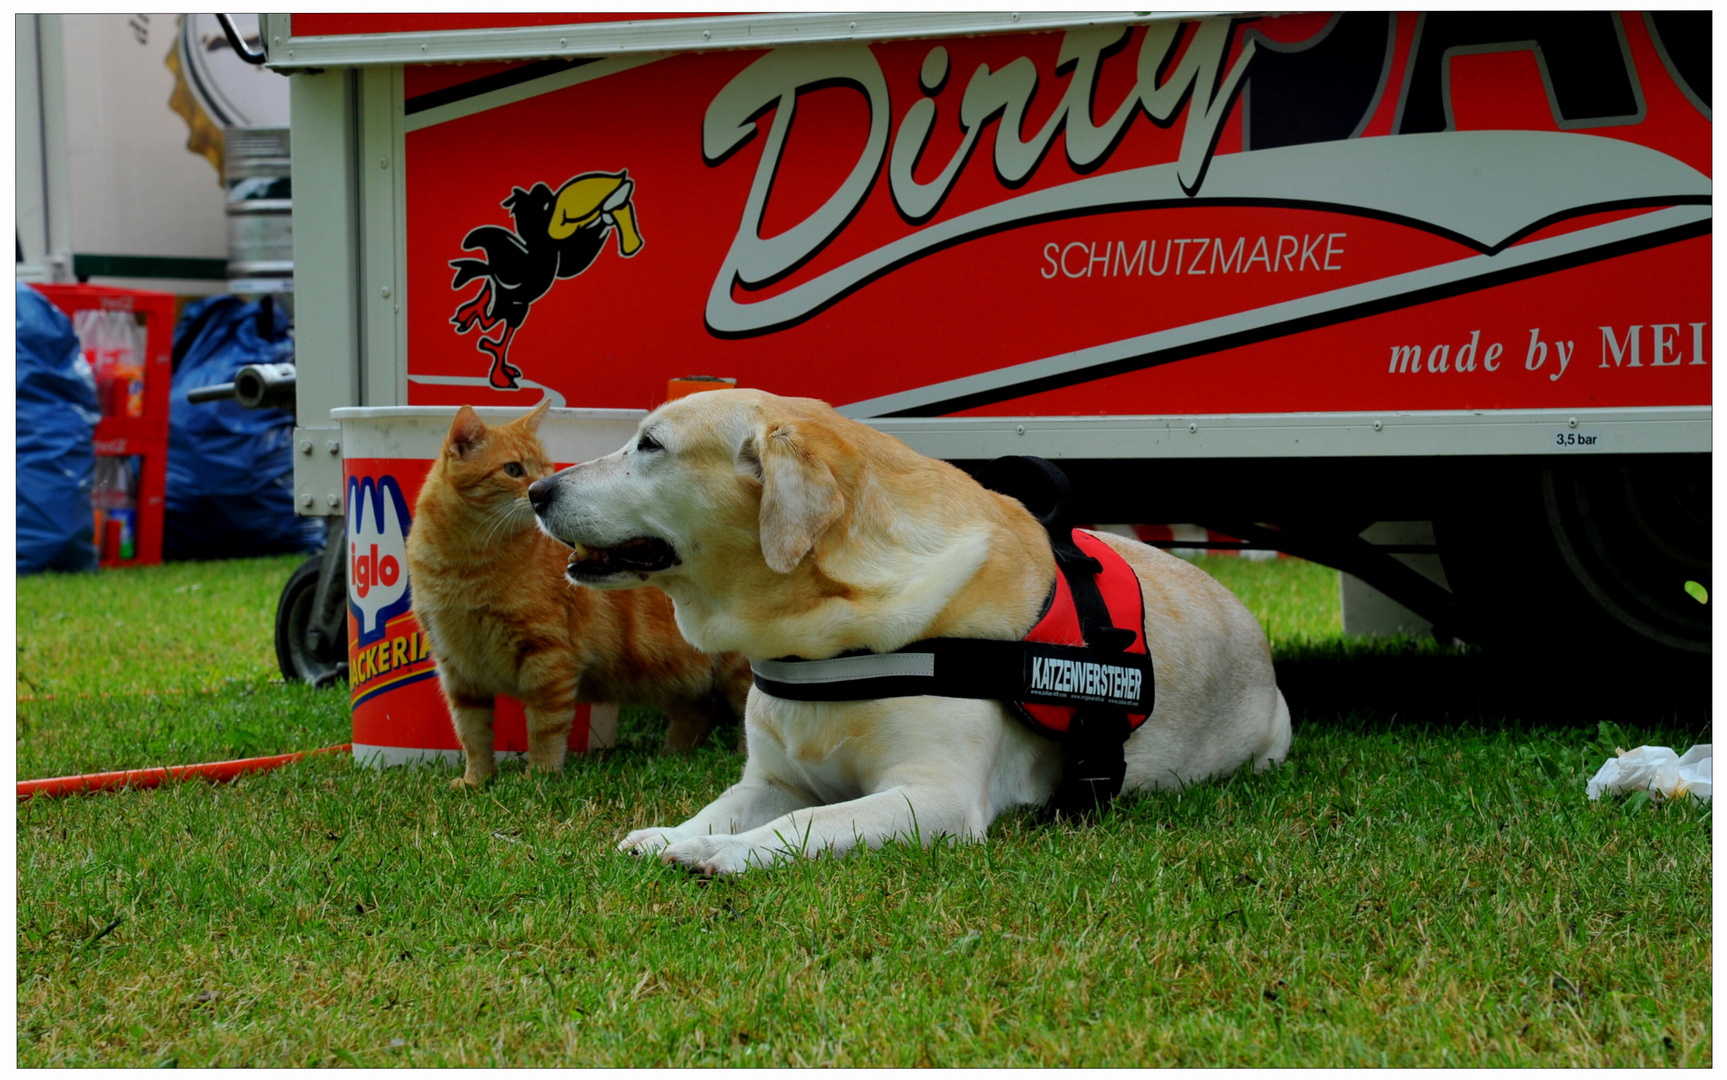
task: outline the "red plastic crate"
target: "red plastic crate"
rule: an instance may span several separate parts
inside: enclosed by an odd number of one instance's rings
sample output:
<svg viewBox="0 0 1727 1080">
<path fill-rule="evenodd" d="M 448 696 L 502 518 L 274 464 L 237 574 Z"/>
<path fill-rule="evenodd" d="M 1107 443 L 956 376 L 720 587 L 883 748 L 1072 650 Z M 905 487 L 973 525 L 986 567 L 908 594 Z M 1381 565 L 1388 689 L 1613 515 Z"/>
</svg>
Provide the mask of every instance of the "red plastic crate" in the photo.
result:
<svg viewBox="0 0 1727 1080">
<path fill-rule="evenodd" d="M 138 483 L 137 530 L 133 559 L 101 558 L 100 566 L 113 567 L 160 564 L 162 553 L 166 468 L 169 434 L 172 335 L 175 318 L 175 297 L 166 293 L 79 284 L 33 286 L 70 317 L 79 310 L 100 309 L 127 311 L 144 317 L 147 335 L 142 416 L 104 416 L 94 434 L 95 453 L 104 456 L 136 456 L 142 459 Z M 95 538 L 99 552 L 102 538 Z"/>
</svg>

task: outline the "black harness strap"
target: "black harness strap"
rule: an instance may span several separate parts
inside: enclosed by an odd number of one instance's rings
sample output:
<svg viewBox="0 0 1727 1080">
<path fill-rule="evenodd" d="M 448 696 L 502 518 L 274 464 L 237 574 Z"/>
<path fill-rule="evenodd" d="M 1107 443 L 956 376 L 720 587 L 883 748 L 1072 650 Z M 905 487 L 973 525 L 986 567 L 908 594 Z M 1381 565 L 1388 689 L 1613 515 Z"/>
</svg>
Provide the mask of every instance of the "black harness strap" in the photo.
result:
<svg viewBox="0 0 1727 1080">
<path fill-rule="evenodd" d="M 1020 500 L 1045 527 L 1059 569 L 1069 585 L 1084 642 L 1093 653 L 1124 657 L 1139 633 L 1135 628 L 1114 628 L 1095 579 L 1103 567 L 1094 559 L 1084 554 L 1073 540 L 1069 511 L 1072 487 L 1064 472 L 1044 458 L 1011 455 L 991 462 L 976 477 L 986 487 Z M 1066 757 L 1062 780 L 1047 809 L 1057 816 L 1080 816 L 1106 806 L 1119 794 L 1125 777 L 1124 745 L 1132 730 L 1127 709 L 1112 705 L 1084 704 L 1076 711 L 1063 741 Z M 1148 686 L 1151 682 L 1149 658 L 1145 658 Z"/>
</svg>

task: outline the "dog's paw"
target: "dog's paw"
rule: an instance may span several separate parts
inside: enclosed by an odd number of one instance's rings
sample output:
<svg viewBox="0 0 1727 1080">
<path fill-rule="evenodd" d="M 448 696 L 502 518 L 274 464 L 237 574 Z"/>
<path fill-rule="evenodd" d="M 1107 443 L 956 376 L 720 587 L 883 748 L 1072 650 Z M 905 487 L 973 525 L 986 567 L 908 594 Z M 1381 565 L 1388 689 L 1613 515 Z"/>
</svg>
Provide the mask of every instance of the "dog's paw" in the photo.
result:
<svg viewBox="0 0 1727 1080">
<path fill-rule="evenodd" d="M 750 843 L 735 835 L 718 834 L 692 837 L 672 843 L 659 853 L 660 860 L 708 877 L 737 874 L 752 868 L 761 869 L 776 861 L 771 853 L 762 852 Z"/>
<path fill-rule="evenodd" d="M 485 785 L 494 774 L 490 773 L 479 773 L 467 772 L 451 781 L 450 787 L 457 790 L 479 789 Z"/>
<path fill-rule="evenodd" d="M 658 827 L 631 831 L 618 844 L 618 851 L 638 856 L 652 855 L 661 851 L 677 839 L 676 829 Z"/>
</svg>

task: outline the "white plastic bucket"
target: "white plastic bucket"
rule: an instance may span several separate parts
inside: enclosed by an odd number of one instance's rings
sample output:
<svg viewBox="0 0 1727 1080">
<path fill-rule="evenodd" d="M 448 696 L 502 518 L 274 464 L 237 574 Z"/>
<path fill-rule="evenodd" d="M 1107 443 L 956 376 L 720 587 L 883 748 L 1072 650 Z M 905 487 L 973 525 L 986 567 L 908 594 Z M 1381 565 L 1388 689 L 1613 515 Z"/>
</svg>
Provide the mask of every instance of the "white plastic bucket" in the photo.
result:
<svg viewBox="0 0 1727 1080">
<path fill-rule="evenodd" d="M 345 508 L 349 554 L 347 562 L 349 673 L 353 718 L 353 754 L 358 761 L 375 766 L 461 760 L 460 745 L 438 687 L 425 638 L 413 615 L 404 545 L 422 481 L 443 447 L 456 407 L 401 406 L 333 409 L 330 416 L 342 425 Z M 538 433 L 559 467 L 603 456 L 627 444 L 645 410 L 551 408 Z M 569 742 L 572 753 L 614 744 L 618 710 L 616 704 L 577 705 Z M 526 757 L 526 732 L 521 703 L 499 696 L 493 736 L 499 757 Z M 509 422 L 528 410 L 480 407 L 476 411 L 488 425 Z"/>
</svg>

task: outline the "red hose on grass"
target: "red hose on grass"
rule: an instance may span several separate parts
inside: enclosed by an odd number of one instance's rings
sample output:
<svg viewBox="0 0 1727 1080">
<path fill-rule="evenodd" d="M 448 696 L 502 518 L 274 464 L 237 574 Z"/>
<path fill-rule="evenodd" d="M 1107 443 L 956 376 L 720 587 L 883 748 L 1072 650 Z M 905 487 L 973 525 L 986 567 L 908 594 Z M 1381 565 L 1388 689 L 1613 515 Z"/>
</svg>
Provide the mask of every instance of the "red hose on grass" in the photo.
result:
<svg viewBox="0 0 1727 1080">
<path fill-rule="evenodd" d="M 215 782 L 225 782 L 247 773 L 271 770 L 293 763 L 310 756 L 351 751 L 351 744 L 342 744 L 313 750 L 273 756 L 207 763 L 69 776 L 17 782 L 18 799 L 23 800 L 38 795 L 48 797 L 125 788 L 143 789 L 156 787 L 170 779 L 203 779 Z"/>
</svg>

